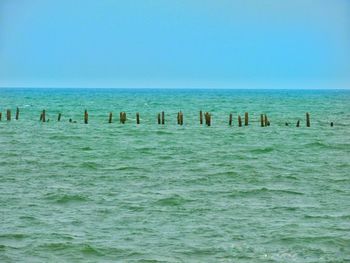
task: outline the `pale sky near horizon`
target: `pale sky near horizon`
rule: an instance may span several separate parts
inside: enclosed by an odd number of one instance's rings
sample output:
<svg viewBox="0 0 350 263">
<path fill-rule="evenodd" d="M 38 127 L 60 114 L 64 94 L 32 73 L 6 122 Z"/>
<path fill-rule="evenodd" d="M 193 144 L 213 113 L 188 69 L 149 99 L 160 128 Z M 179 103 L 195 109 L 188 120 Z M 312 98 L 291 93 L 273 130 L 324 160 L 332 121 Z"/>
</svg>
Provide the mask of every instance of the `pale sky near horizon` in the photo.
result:
<svg viewBox="0 0 350 263">
<path fill-rule="evenodd" d="M 112 87 L 201 88 L 350 88 L 350 1 L 344 0 L 181 0 L 174 1 L 152 0 L 130 0 L 126 1 L 110 0 L 0 0 L 0 87 Z"/>
</svg>

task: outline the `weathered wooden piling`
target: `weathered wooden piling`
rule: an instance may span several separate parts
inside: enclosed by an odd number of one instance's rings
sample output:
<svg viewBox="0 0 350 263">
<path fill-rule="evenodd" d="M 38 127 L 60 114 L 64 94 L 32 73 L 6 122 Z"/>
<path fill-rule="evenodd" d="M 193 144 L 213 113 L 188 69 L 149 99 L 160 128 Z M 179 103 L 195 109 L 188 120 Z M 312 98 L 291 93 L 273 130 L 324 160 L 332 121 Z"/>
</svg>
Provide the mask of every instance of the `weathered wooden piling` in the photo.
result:
<svg viewBox="0 0 350 263">
<path fill-rule="evenodd" d="M 269 126 L 269 122 L 266 114 L 264 116 L 264 125 L 265 127 Z"/>
<path fill-rule="evenodd" d="M 229 126 L 232 126 L 232 116 L 233 118 L 232 113 L 230 113 L 229 118 Z"/>
<path fill-rule="evenodd" d="M 60 122 L 61 120 L 61 113 L 59 113 L 58 116 L 57 121 Z"/>
<path fill-rule="evenodd" d="M 260 116 L 260 121 L 261 127 L 264 127 L 264 116 L 262 113 Z"/>
<path fill-rule="evenodd" d="M 306 116 L 306 126 L 309 127 L 310 127 L 310 115 L 307 111 Z"/>
<path fill-rule="evenodd" d="M 15 119 L 18 120 L 19 118 L 19 109 L 17 106 L 16 111 Z"/>
<path fill-rule="evenodd" d="M 121 112 L 120 115 L 120 122 L 123 124 L 125 124 L 126 120 L 126 113 L 125 112 Z"/>
<path fill-rule="evenodd" d="M 41 120 L 42 122 L 46 122 L 46 110 L 43 110 L 42 113 Z"/>
<path fill-rule="evenodd" d="M 199 113 L 200 117 L 200 125 L 204 124 L 203 123 L 203 114 L 201 109 Z"/>
<path fill-rule="evenodd" d="M 11 110 L 9 109 L 7 109 L 7 112 L 6 117 L 7 121 L 11 121 Z"/>
<path fill-rule="evenodd" d="M 140 116 L 138 112 L 136 114 L 136 124 L 140 124 Z"/>
<path fill-rule="evenodd" d="M 206 124 L 207 126 L 211 126 L 211 114 L 208 112 L 205 113 L 205 118 Z"/>
<path fill-rule="evenodd" d="M 248 112 L 245 112 L 245 117 L 244 122 L 245 120 L 245 126 L 248 126 L 249 122 L 249 119 Z"/>
<path fill-rule="evenodd" d="M 164 111 L 162 111 L 161 116 L 161 122 L 163 126 L 165 123 L 165 115 Z"/>
<path fill-rule="evenodd" d="M 296 126 L 296 127 L 300 127 L 300 120 L 298 120 Z"/>
<path fill-rule="evenodd" d="M 158 124 L 159 126 L 161 123 L 161 115 L 159 112 L 157 116 Z"/>
<path fill-rule="evenodd" d="M 183 114 L 180 110 L 180 125 L 183 125 Z"/>
<path fill-rule="evenodd" d="M 238 117 L 238 126 L 241 127 L 242 127 L 242 120 L 240 114 Z"/>
<path fill-rule="evenodd" d="M 0 122 L 2 119 L 2 112 L 0 112 Z"/>
<path fill-rule="evenodd" d="M 87 124 L 88 124 L 88 113 L 86 109 L 84 112 L 84 123 Z"/>
<path fill-rule="evenodd" d="M 113 114 L 111 111 L 109 114 L 109 118 L 108 123 L 112 123 L 112 120 Z"/>
</svg>

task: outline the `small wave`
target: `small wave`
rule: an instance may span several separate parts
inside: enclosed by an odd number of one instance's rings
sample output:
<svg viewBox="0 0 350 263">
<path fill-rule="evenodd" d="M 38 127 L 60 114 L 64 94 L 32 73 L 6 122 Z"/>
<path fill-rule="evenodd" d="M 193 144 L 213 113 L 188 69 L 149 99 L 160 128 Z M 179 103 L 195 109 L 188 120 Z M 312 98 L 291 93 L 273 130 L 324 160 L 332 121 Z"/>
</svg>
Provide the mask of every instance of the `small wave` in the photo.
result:
<svg viewBox="0 0 350 263">
<path fill-rule="evenodd" d="M 266 147 L 264 148 L 253 149 L 249 152 L 256 154 L 260 154 L 269 153 L 275 150 L 274 149 L 273 147 Z"/>
<path fill-rule="evenodd" d="M 187 202 L 189 200 L 187 200 L 182 197 L 178 195 L 173 195 L 173 196 L 160 199 L 156 201 L 156 204 L 163 206 L 178 206 L 183 204 Z"/>
<path fill-rule="evenodd" d="M 18 240 L 19 239 L 23 239 L 27 237 L 28 237 L 28 235 L 20 233 L 8 233 L 6 234 L 0 234 L 0 239 L 14 239 Z"/>
<path fill-rule="evenodd" d="M 97 168 L 98 164 L 96 162 L 92 162 L 86 161 L 87 162 L 83 162 L 80 166 L 83 168 L 89 168 L 87 169 L 97 170 Z"/>
<path fill-rule="evenodd" d="M 255 195 L 267 193 L 275 194 L 279 194 L 298 195 L 303 195 L 303 193 L 295 191 L 282 189 L 270 189 L 263 187 L 264 188 L 254 189 L 249 190 L 235 191 L 235 192 L 230 194 L 231 197 L 244 196 L 251 195 Z"/>
<path fill-rule="evenodd" d="M 63 195 L 51 194 L 47 196 L 48 201 L 49 200 L 51 200 L 59 204 L 64 204 L 74 202 L 85 202 L 90 200 L 89 198 L 83 195 L 75 194 L 71 195 L 65 194 Z"/>
</svg>

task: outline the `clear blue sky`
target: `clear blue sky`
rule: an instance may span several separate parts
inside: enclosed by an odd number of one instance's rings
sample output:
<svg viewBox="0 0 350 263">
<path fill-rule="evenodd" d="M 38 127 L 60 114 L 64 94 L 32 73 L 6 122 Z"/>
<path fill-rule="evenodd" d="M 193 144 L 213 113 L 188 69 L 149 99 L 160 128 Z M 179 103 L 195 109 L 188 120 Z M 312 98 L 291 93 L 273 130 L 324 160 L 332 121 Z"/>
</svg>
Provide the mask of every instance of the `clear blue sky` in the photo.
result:
<svg viewBox="0 0 350 263">
<path fill-rule="evenodd" d="M 350 0 L 176 0 L 172 1 L 158 0 L 0 0 L 0 86 L 81 87 L 137 87 L 270 88 L 350 88 Z"/>
</svg>

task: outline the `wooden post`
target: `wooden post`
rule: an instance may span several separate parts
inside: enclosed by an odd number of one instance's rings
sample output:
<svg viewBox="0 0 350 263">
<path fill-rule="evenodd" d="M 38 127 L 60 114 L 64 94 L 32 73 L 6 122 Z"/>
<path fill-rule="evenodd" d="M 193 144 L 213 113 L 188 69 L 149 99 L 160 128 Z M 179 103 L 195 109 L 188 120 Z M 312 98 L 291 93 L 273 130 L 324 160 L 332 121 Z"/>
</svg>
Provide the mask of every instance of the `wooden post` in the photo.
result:
<svg viewBox="0 0 350 263">
<path fill-rule="evenodd" d="M 245 112 L 245 126 L 248 126 L 249 122 L 248 112 Z"/>
<path fill-rule="evenodd" d="M 46 112 L 44 109 L 42 112 L 42 117 L 41 120 L 42 118 L 42 122 L 46 122 Z"/>
<path fill-rule="evenodd" d="M 298 120 L 296 126 L 296 127 L 300 127 L 300 120 Z"/>
<path fill-rule="evenodd" d="M 108 122 L 111 123 L 112 123 L 112 117 L 113 115 L 111 111 L 109 114 L 109 118 Z"/>
<path fill-rule="evenodd" d="M 166 124 L 165 123 L 165 115 L 163 110 L 162 112 L 162 125 Z"/>
<path fill-rule="evenodd" d="M 310 127 L 310 115 L 307 111 L 306 116 L 306 126 L 309 127 Z"/>
<path fill-rule="evenodd" d="M 17 106 L 16 110 L 16 114 L 15 119 L 18 120 L 19 118 L 19 109 Z"/>
<path fill-rule="evenodd" d="M 204 124 L 203 123 L 203 114 L 201 109 L 199 115 L 200 113 L 200 125 Z"/>
<path fill-rule="evenodd" d="M 57 121 L 60 122 L 61 120 L 61 112 L 60 114 L 59 112 Z"/>
<path fill-rule="evenodd" d="M 136 114 L 136 124 L 140 124 L 140 116 L 138 112 Z"/>
<path fill-rule="evenodd" d="M 84 123 L 87 124 L 88 124 L 88 113 L 86 109 L 84 112 Z"/>
<path fill-rule="evenodd" d="M 260 121 L 261 127 L 264 127 L 264 116 L 262 113 L 260 116 Z"/>
<path fill-rule="evenodd" d="M 7 121 L 11 121 L 11 110 L 9 109 L 7 109 L 7 115 L 6 113 Z"/>
<path fill-rule="evenodd" d="M 178 112 L 177 115 L 177 124 L 180 125 L 180 112 Z"/>
<path fill-rule="evenodd" d="M 232 126 L 232 113 L 230 113 L 229 118 L 229 126 Z"/>
<path fill-rule="evenodd" d="M 211 126 L 211 114 L 207 112 L 206 111 L 205 116 L 206 124 L 207 126 Z"/>
<path fill-rule="evenodd" d="M 332 123 L 331 121 L 330 126 L 333 127 L 334 125 L 333 121 Z M 0 115 L 1 116 L 1 112 Z M 1 121 L 1 117 L 0 118 Z"/>
<path fill-rule="evenodd" d="M 126 113 L 124 112 L 120 112 L 120 123 L 125 124 L 126 120 Z"/>
<path fill-rule="evenodd" d="M 157 117 L 158 121 L 159 126 L 161 123 L 161 114 L 159 112 Z"/>
<path fill-rule="evenodd" d="M 0 112 L 0 122 L 2 119 L 2 112 Z"/>
<path fill-rule="evenodd" d="M 179 115 L 178 119 L 179 117 L 178 123 L 179 125 L 183 125 L 183 114 L 181 111 L 177 114 Z"/>
<path fill-rule="evenodd" d="M 264 125 L 265 127 L 269 126 L 268 123 L 269 125 L 268 119 L 266 113 L 264 116 Z"/>
<path fill-rule="evenodd" d="M 238 117 L 238 126 L 241 127 L 242 127 L 242 120 L 240 114 Z"/>
</svg>

